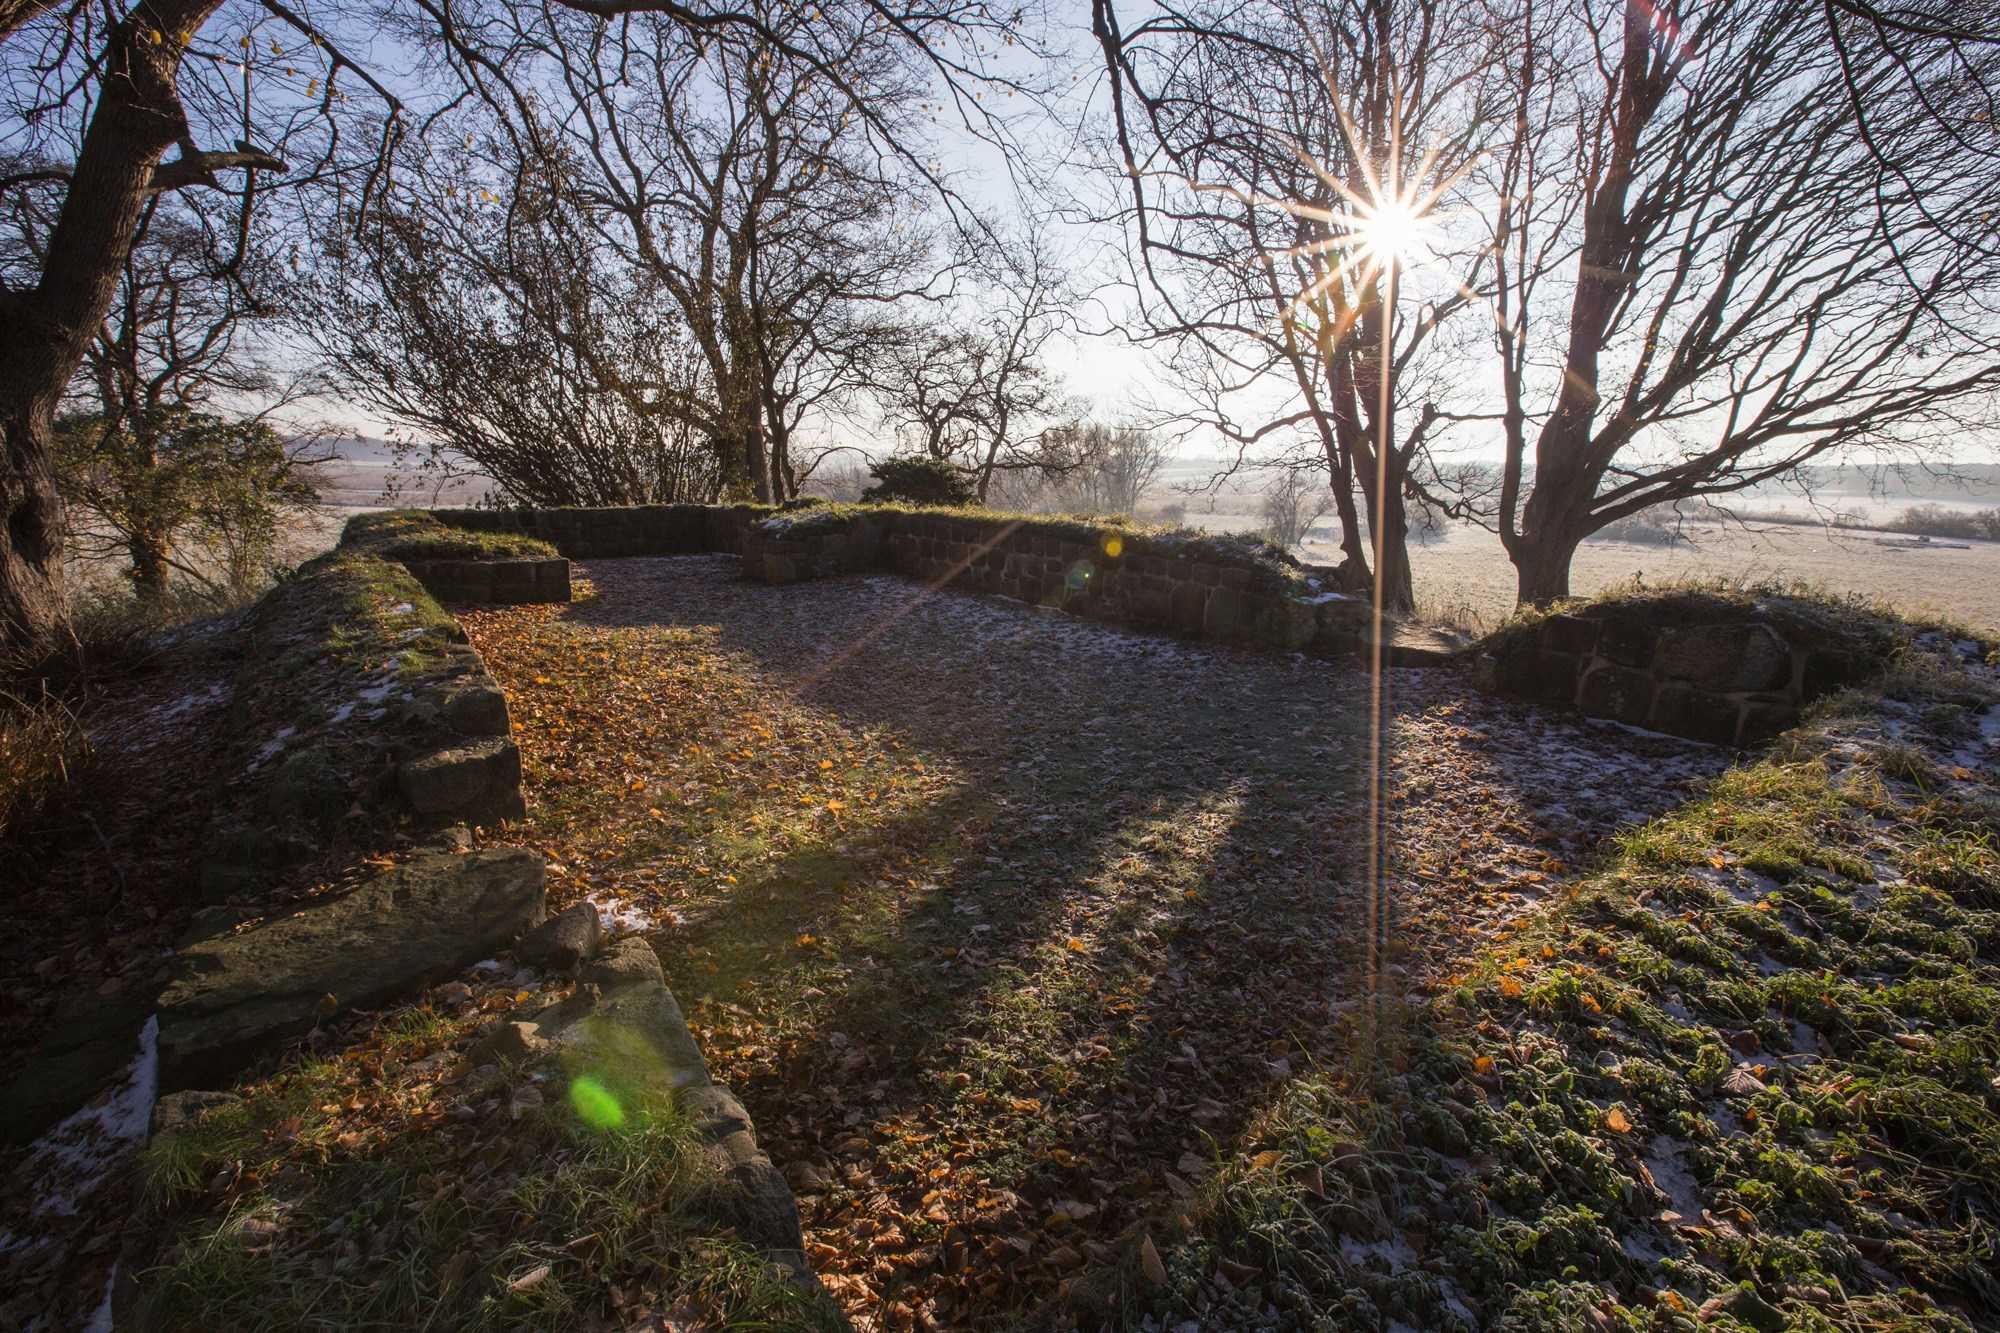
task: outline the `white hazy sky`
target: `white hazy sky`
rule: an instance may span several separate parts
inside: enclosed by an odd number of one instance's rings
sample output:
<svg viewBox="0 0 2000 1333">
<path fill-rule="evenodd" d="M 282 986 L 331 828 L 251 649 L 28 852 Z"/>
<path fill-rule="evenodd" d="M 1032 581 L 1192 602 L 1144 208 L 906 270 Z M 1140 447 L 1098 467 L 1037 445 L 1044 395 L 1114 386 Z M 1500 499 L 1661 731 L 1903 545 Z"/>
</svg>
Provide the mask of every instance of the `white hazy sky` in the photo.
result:
<svg viewBox="0 0 2000 1333">
<path fill-rule="evenodd" d="M 1059 205 L 1102 204 L 1124 187 L 1079 164 L 1085 155 L 1075 127 L 1100 111 L 1102 80 L 1084 6 L 1057 5 L 1063 16 L 1050 38 L 1069 84 L 1049 121 L 1022 125 L 1022 140 L 1052 165 L 1045 186 L 1022 188 L 997 151 L 972 135 L 945 110 L 936 118 L 938 158 L 948 166 L 961 190 L 995 216 L 1016 219 L 1052 213 Z M 1153 354 L 1132 344 L 1118 331 L 1119 317 L 1132 301 L 1119 260 L 1120 238 L 1116 229 L 1055 220 L 1047 224 L 1076 272 L 1099 290 L 1078 312 L 1078 332 L 1059 338 L 1050 359 L 1074 393 L 1089 401 L 1096 415 L 1111 419 L 1132 417 L 1143 405 L 1168 400 L 1171 392 L 1157 374 Z M 391 437 L 395 428 L 349 400 L 312 403 L 310 412 L 322 421 L 372 437 Z M 894 443 L 872 420 L 828 420 L 816 432 L 823 441 L 885 451 Z M 1473 426 L 1452 441 L 1452 458 L 1497 460 L 1501 455 L 1497 437 L 1489 441 Z M 1962 461 L 2000 462 L 2000 442 L 1990 435 L 1968 436 L 1950 455 Z M 1202 458 L 1223 452 L 1217 440 L 1190 438 L 1182 452 Z M 294 363 L 302 354 L 285 347 L 276 354 Z"/>
</svg>

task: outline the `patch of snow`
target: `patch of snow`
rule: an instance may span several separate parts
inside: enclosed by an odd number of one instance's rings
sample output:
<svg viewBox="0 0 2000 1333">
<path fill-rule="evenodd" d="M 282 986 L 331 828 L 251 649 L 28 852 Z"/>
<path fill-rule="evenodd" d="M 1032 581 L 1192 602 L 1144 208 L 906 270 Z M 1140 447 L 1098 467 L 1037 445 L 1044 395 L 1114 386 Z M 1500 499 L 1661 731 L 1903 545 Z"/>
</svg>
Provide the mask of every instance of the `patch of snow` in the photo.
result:
<svg viewBox="0 0 2000 1333">
<path fill-rule="evenodd" d="M 1681 1160 L 1681 1143 L 1666 1135 L 1653 1135 L 1642 1159 L 1656 1186 L 1667 1195 L 1669 1209 L 1690 1221 L 1699 1220 L 1703 1205 L 1699 1183 Z"/>
<path fill-rule="evenodd" d="M 84 1326 L 83 1333 L 114 1333 L 113 1293 L 117 1275 L 118 1266 L 115 1260 L 106 1279 L 103 1298 Z"/>
<path fill-rule="evenodd" d="M 1412 1247 L 1400 1237 L 1371 1242 L 1360 1242 L 1351 1237 L 1343 1236 L 1340 1244 L 1343 1261 L 1360 1268 L 1378 1259 L 1392 1274 L 1414 1265 L 1418 1257 Z"/>
<path fill-rule="evenodd" d="M 265 765 L 283 749 L 287 741 L 296 733 L 296 729 L 290 725 L 285 725 L 252 757 L 249 768 L 253 771 Z"/>
<path fill-rule="evenodd" d="M 138 1035 L 138 1051 L 119 1084 L 57 1125 L 33 1145 L 23 1166 L 24 1177 L 39 1182 L 34 1213 L 74 1216 L 78 1202 L 90 1194 L 130 1152 L 145 1144 L 158 1091 L 158 1015 L 149 1018 Z"/>
<path fill-rule="evenodd" d="M 597 907 L 603 927 L 608 936 L 629 933 L 647 933 L 654 929 L 656 919 L 653 913 L 624 897 L 601 893 L 591 895 L 586 899 Z"/>
</svg>

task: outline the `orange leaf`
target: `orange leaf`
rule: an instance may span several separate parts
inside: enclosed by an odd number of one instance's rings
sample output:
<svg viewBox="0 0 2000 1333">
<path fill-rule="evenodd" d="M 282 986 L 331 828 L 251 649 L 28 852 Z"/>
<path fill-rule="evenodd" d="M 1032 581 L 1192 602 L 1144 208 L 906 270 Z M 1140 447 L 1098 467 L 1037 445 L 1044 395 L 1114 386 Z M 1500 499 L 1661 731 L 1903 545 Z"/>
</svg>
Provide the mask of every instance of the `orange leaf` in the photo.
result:
<svg viewBox="0 0 2000 1333">
<path fill-rule="evenodd" d="M 1519 980 L 1511 976 L 1502 976 L 1499 980 L 1499 989 L 1502 995 L 1511 998 L 1519 997 L 1524 992 L 1524 986 Z"/>
<path fill-rule="evenodd" d="M 1604 1118 L 1605 1127 L 1616 1133 L 1629 1133 L 1632 1129 L 1632 1124 L 1626 1114 L 1620 1107 L 1615 1106 L 1606 1111 Z"/>
</svg>

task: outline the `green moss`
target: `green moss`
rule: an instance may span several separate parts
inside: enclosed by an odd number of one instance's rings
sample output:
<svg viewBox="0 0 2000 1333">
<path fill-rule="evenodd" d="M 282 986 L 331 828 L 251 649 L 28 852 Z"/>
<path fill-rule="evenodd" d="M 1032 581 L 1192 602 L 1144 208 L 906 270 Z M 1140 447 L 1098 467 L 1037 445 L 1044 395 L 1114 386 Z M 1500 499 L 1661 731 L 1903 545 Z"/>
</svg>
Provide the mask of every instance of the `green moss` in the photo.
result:
<svg viewBox="0 0 2000 1333">
<path fill-rule="evenodd" d="M 340 547 L 394 561 L 443 559 L 486 560 L 556 557 L 557 551 L 549 542 L 517 533 L 485 532 L 446 526 L 428 512 L 416 510 L 393 510 L 361 514 L 349 520 L 343 531 Z"/>
</svg>

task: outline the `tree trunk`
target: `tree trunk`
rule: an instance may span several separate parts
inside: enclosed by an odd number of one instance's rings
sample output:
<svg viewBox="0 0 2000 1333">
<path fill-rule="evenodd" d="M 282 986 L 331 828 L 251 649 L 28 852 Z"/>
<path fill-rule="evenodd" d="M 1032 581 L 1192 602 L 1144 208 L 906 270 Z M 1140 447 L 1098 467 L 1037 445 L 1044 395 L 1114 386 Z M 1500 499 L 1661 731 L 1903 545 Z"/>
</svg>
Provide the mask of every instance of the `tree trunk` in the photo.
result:
<svg viewBox="0 0 2000 1333">
<path fill-rule="evenodd" d="M 65 637 L 66 602 L 60 557 L 63 517 L 50 464 L 48 411 L 10 375 L 0 386 L 0 403 L 6 404 L 4 470 L 0 472 L 0 648 L 36 667 L 59 650 Z"/>
<path fill-rule="evenodd" d="M 147 532 L 135 532 L 127 543 L 131 564 L 131 576 L 138 594 L 144 599 L 151 601 L 163 598 L 169 589 L 171 545 L 164 535 Z"/>
<path fill-rule="evenodd" d="M 1375 569 L 1383 589 L 1382 603 L 1385 613 L 1407 617 L 1415 611 L 1411 563 L 1407 541 L 1407 516 L 1399 495 L 1392 495 L 1375 546 Z"/>
<path fill-rule="evenodd" d="M 0 454 L 0 647 L 40 664 L 62 649 L 68 636 L 61 562 L 62 517 L 49 450 L 52 419 L 60 397 L 81 364 L 90 338 L 107 313 L 160 157 L 186 129 L 175 83 L 181 53 L 221 0 L 155 0 L 109 31 L 98 95 L 36 283 L 0 307 L 8 337 L 0 349 L 0 432 L 4 432 L 4 454 Z"/>
<path fill-rule="evenodd" d="M 1570 566 L 1580 538 L 1545 530 L 1523 534 L 1513 554 L 1517 570 L 1517 603 L 1542 607 L 1570 597 Z"/>
</svg>

